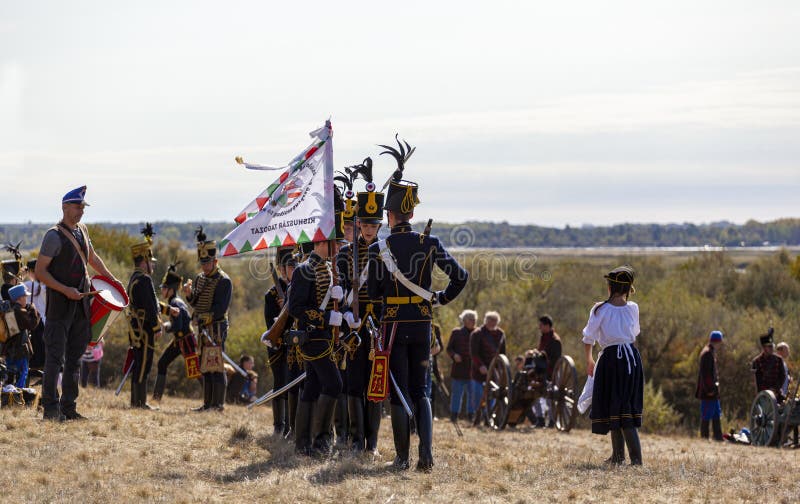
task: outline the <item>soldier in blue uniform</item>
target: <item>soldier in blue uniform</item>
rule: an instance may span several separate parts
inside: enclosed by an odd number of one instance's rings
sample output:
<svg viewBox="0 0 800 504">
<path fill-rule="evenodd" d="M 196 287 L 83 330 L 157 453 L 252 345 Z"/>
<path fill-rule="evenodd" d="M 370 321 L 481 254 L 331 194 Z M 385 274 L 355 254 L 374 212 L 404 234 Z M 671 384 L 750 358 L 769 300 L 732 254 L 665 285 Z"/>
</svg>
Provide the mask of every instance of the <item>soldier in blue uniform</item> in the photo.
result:
<svg viewBox="0 0 800 504">
<path fill-rule="evenodd" d="M 335 307 L 343 298 L 342 288 L 334 283 L 334 273 L 328 260 L 334 259 L 339 245 L 338 240 L 344 240 L 344 229 L 341 211 L 343 206 L 337 206 L 335 225 L 337 239 L 315 242 L 313 250 L 306 261 L 299 265 L 293 274 L 291 289 L 289 293 L 289 314 L 297 320 L 298 329 L 306 331 L 296 346 L 298 354 L 302 357 L 307 375 L 297 409 L 295 423 L 295 449 L 300 454 L 324 456 L 330 454 L 332 449 L 331 427 L 338 397 L 342 389 L 342 381 L 337 364 L 335 334 L 343 324 L 343 320 L 348 322 L 342 330 L 349 326 L 357 326 L 350 311 L 343 315 L 341 307 Z"/>
<path fill-rule="evenodd" d="M 152 398 L 156 401 L 161 401 L 166 383 L 166 376 L 168 367 L 172 362 L 183 354 L 189 354 L 194 352 L 196 348 L 196 341 L 191 329 L 191 318 L 186 303 L 176 295 L 182 284 L 183 279 L 177 272 L 177 264 L 171 264 L 164 276 L 160 286 L 162 298 L 167 301 L 159 303 L 161 314 L 170 320 L 164 324 L 164 330 L 173 335 L 173 339 L 161 354 L 157 364 L 157 376 Z"/>
<path fill-rule="evenodd" d="M 390 353 L 390 368 L 401 394 L 415 409 L 416 425 L 419 438 L 419 457 L 417 469 L 426 472 L 432 470 L 432 414 L 429 400 L 425 393 L 426 379 L 430 354 L 432 307 L 449 303 L 461 292 L 468 279 L 468 274 L 445 249 L 436 237 L 414 232 L 410 223 L 414 215 L 414 209 L 418 202 L 418 184 L 402 180 L 404 165 L 414 150 L 406 142 L 405 147 L 398 141 L 399 150 L 384 146 L 387 150 L 383 152 L 391 155 L 396 159 L 398 168 L 394 173 L 387 193 L 385 206 L 391 233 L 385 240 L 380 240 L 369 247 L 368 296 L 372 299 L 382 299 L 381 319 L 385 334 L 395 334 L 388 342 Z M 391 387 L 391 418 L 396 455 L 394 467 L 402 470 L 409 468 L 410 420 L 395 389 Z M 444 291 L 430 292 L 432 268 L 436 264 L 450 279 Z"/>
<path fill-rule="evenodd" d="M 135 268 L 129 280 L 127 291 L 130 302 L 128 307 L 129 333 L 129 342 L 133 355 L 131 374 L 131 395 L 130 404 L 132 408 L 153 409 L 146 401 L 148 376 L 152 365 L 155 342 L 161 335 L 162 330 L 159 315 L 159 307 L 151 277 L 155 260 L 151 248 L 154 231 L 148 222 L 142 230 L 146 240 L 131 247 Z"/>
<path fill-rule="evenodd" d="M 216 257 L 216 242 L 207 238 L 201 226 L 196 233 L 198 260 L 202 270 L 193 283 L 190 279 L 183 287 L 184 294 L 189 305 L 193 308 L 192 319 L 198 330 L 198 343 L 201 348 L 201 368 L 203 376 L 203 405 L 194 411 L 224 410 L 226 383 L 226 377 L 220 351 L 224 352 L 228 329 L 228 320 L 227 315 L 232 295 L 232 284 L 230 278 L 219 266 Z"/>
<path fill-rule="evenodd" d="M 294 269 L 297 264 L 293 254 L 293 246 L 278 247 L 276 257 L 278 265 L 278 286 L 274 285 L 265 293 L 264 304 L 264 316 L 267 329 L 271 328 L 283 308 Z M 288 347 L 284 332 L 278 345 L 274 346 L 270 343 L 267 348 L 269 364 L 273 377 L 273 390 L 277 390 L 287 384 L 289 372 L 287 359 Z M 290 419 L 293 420 L 293 414 L 289 415 L 288 401 L 289 397 L 286 393 L 272 400 L 274 436 L 285 436 L 289 433 L 290 425 Z M 291 320 L 286 325 L 287 331 L 291 326 Z"/>
<path fill-rule="evenodd" d="M 371 354 L 374 350 L 374 345 L 365 319 L 370 315 L 376 323 L 380 320 L 382 303 L 381 299 L 371 299 L 367 292 L 367 262 L 369 246 L 376 242 L 383 214 L 384 194 L 376 191 L 369 172 L 367 179 L 367 191 L 357 193 L 357 215 L 360 232 L 357 245 L 358 255 L 358 275 L 353 274 L 353 244 L 348 244 L 342 247 L 337 257 L 337 268 L 340 275 L 342 287 L 347 294 L 347 305 L 358 295 L 359 309 L 359 317 L 364 323 L 357 329 L 361 340 L 359 345 L 350 347 L 347 353 L 346 376 L 346 388 L 349 422 L 349 431 L 351 447 L 355 452 L 367 451 L 373 453 L 377 453 L 377 442 L 381 416 L 381 403 L 366 400 L 366 393 L 371 372 Z M 356 276 L 356 283 L 352 280 Z"/>
</svg>

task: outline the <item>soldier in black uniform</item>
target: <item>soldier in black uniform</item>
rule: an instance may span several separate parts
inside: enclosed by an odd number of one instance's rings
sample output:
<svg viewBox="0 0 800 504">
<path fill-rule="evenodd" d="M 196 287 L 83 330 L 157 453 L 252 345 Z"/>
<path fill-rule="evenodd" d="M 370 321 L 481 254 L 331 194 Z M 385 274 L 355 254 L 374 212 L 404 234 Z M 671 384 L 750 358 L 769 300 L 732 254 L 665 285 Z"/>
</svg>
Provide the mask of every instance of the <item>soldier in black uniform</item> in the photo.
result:
<svg viewBox="0 0 800 504">
<path fill-rule="evenodd" d="M 304 372 L 305 366 L 299 346 L 295 345 L 293 341 L 288 341 L 286 346 L 288 372 L 287 383 L 292 382 Z M 291 439 L 294 437 L 296 413 L 298 408 L 299 398 L 302 393 L 303 387 L 303 381 L 293 387 L 287 392 L 288 422 L 288 431 L 284 438 Z M 314 249 L 314 242 L 306 242 L 299 245 L 296 254 L 294 263 L 296 269 L 296 265 L 305 261 Z M 291 326 L 297 330 L 297 321 L 290 317 L 292 322 Z"/>
<path fill-rule="evenodd" d="M 196 233 L 198 258 L 202 270 L 193 283 L 191 279 L 183 286 L 184 296 L 193 310 L 192 318 L 197 328 L 198 343 L 201 348 L 201 370 L 203 370 L 203 405 L 194 411 L 207 411 L 211 409 L 222 411 L 224 407 L 226 386 L 226 378 L 220 350 L 224 353 L 228 327 L 227 314 L 232 295 L 232 284 L 230 278 L 219 266 L 216 257 L 216 241 L 208 240 L 201 226 Z"/>
<path fill-rule="evenodd" d="M 264 306 L 264 316 L 267 329 L 271 328 L 284 306 L 286 294 L 288 290 L 296 263 L 292 246 L 278 248 L 276 258 L 278 265 L 278 286 L 274 285 L 265 293 Z M 273 390 L 277 390 L 287 384 L 289 372 L 287 359 L 288 349 L 285 336 L 282 336 L 278 347 L 268 343 L 267 351 L 269 360 L 269 365 L 273 375 Z M 288 402 L 289 396 L 285 394 L 272 400 L 274 436 L 286 436 L 289 432 L 290 427 Z M 287 329 L 291 327 L 291 320 L 286 325 Z M 290 419 L 293 420 L 293 413 Z"/>
<path fill-rule="evenodd" d="M 405 147 L 398 141 L 400 151 L 384 146 L 399 164 L 389 186 L 385 206 L 391 231 L 390 236 L 371 245 L 369 251 L 368 295 L 372 299 L 383 299 L 381 322 L 387 335 L 395 333 L 393 340 L 389 337 L 390 369 L 403 396 L 415 409 L 417 431 L 420 439 L 417 470 L 432 471 L 432 415 L 430 403 L 425 391 L 431 345 L 431 323 L 433 306 L 447 304 L 457 296 L 466 284 L 469 275 L 444 248 L 438 238 L 414 232 L 409 222 L 419 201 L 417 184 L 402 180 L 404 164 L 414 151 L 406 142 Z M 398 469 L 407 469 L 409 465 L 410 424 L 408 416 L 394 387 L 391 387 L 391 415 L 396 457 L 393 464 Z M 430 292 L 432 268 L 436 264 L 449 278 L 449 283 L 443 291 Z"/>
<path fill-rule="evenodd" d="M 157 364 L 157 376 L 152 399 L 156 401 L 161 401 L 165 387 L 167 370 L 168 366 L 177 358 L 183 354 L 189 354 L 194 352 L 196 348 L 196 341 L 191 329 L 191 318 L 186 303 L 176 295 L 182 284 L 183 279 L 177 272 L 177 264 L 171 264 L 164 276 L 160 285 L 162 298 L 167 301 L 159 303 L 161 314 L 170 320 L 164 324 L 165 331 L 173 335 L 173 339 L 161 354 Z"/>
<path fill-rule="evenodd" d="M 347 295 L 348 306 L 357 292 L 359 304 L 359 317 L 363 322 L 370 315 L 376 323 L 380 320 L 382 303 L 380 298 L 372 299 L 368 296 L 366 279 L 368 273 L 367 262 L 369 245 L 376 242 L 383 214 L 384 194 L 376 191 L 369 173 L 367 191 L 357 193 L 357 214 L 360 233 L 358 240 L 358 271 L 357 286 L 353 281 L 353 244 L 348 244 L 342 247 L 337 257 L 337 268 L 340 275 L 342 286 Z M 381 403 L 366 400 L 366 393 L 371 372 L 371 354 L 375 347 L 366 323 L 362 323 L 358 330 L 361 340 L 360 345 L 352 347 L 347 351 L 346 378 L 346 388 L 350 429 L 349 429 L 351 448 L 358 452 L 366 450 L 373 453 L 377 453 L 377 442 L 381 416 Z"/>
<path fill-rule="evenodd" d="M 152 237 L 154 233 L 151 225 L 147 223 L 141 233 L 146 237 L 144 242 L 136 244 L 131 247 L 133 260 L 135 267 L 129 281 L 127 290 L 129 299 L 128 318 L 130 324 L 129 341 L 133 354 L 133 360 L 131 372 L 131 395 L 130 404 L 132 408 L 153 409 L 146 402 L 148 377 L 152 364 L 155 342 L 161 335 L 161 321 L 159 317 L 159 308 L 151 276 L 153 272 L 153 264 L 155 260 L 152 253 Z"/>
<path fill-rule="evenodd" d="M 343 299 L 342 287 L 334 284 L 334 274 L 328 260 L 335 257 L 339 245 L 337 240 L 344 240 L 344 230 L 341 212 L 343 205 L 337 205 L 335 225 L 337 239 L 315 242 L 313 251 L 305 262 L 299 265 L 293 275 L 289 299 L 289 314 L 297 320 L 298 329 L 306 331 L 297 347 L 304 362 L 307 375 L 297 409 L 295 423 L 295 449 L 300 454 L 329 455 L 332 449 L 331 427 L 338 397 L 342 389 L 342 382 L 337 363 L 335 348 L 335 334 L 343 324 L 343 320 L 348 321 L 342 330 L 349 326 L 357 326 L 351 313 L 335 310 L 333 305 Z"/>
</svg>

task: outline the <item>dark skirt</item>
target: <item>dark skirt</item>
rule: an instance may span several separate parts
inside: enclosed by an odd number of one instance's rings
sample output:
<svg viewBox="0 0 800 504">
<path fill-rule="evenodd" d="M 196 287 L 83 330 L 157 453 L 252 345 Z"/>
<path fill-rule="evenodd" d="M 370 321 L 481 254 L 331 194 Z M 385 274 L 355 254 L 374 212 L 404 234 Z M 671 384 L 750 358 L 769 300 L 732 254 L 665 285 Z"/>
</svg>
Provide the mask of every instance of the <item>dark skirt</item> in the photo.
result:
<svg viewBox="0 0 800 504">
<path fill-rule="evenodd" d="M 631 344 L 628 351 L 624 345 L 613 345 L 605 348 L 597 363 L 594 374 L 594 385 L 590 417 L 592 424 L 592 433 L 605 435 L 611 430 L 641 427 L 643 404 L 643 370 L 640 352 Z"/>
</svg>

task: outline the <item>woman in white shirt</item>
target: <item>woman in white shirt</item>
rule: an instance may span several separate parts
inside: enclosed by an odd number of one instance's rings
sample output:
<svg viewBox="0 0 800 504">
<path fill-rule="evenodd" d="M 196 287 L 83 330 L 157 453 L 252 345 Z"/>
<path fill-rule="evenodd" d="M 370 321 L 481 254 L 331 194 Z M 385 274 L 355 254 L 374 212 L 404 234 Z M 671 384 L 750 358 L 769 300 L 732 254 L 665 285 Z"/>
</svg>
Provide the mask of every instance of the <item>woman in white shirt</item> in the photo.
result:
<svg viewBox="0 0 800 504">
<path fill-rule="evenodd" d="M 611 432 L 612 455 L 606 462 L 613 464 L 622 464 L 625 460 L 625 445 L 627 445 L 631 465 L 642 464 L 641 450 L 637 429 L 641 427 L 643 402 L 643 373 L 641 357 L 634 344 L 640 330 L 638 305 L 627 298 L 633 293 L 634 271 L 630 266 L 620 266 L 604 276 L 608 283 L 608 299 L 593 306 L 583 334 L 588 376 L 594 376 L 591 410 L 592 432 L 604 435 Z M 592 350 L 595 343 L 599 344 L 601 351 L 596 365 L 592 355 Z"/>
</svg>

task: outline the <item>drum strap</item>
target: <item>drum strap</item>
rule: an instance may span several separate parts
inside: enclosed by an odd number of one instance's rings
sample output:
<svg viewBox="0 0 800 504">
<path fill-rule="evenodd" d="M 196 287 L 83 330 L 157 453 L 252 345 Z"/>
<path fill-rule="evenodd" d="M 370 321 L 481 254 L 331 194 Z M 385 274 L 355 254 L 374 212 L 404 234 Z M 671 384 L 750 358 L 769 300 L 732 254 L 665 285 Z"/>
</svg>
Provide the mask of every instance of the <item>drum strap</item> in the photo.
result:
<svg viewBox="0 0 800 504">
<path fill-rule="evenodd" d="M 75 248 L 83 264 L 86 278 L 85 286 L 86 290 L 91 288 L 88 276 L 88 261 L 85 253 L 75 237 L 65 226 L 60 224 L 54 227 L 65 236 Z M 88 248 L 88 231 L 84 225 L 78 222 L 78 226 L 82 233 Z"/>
</svg>

